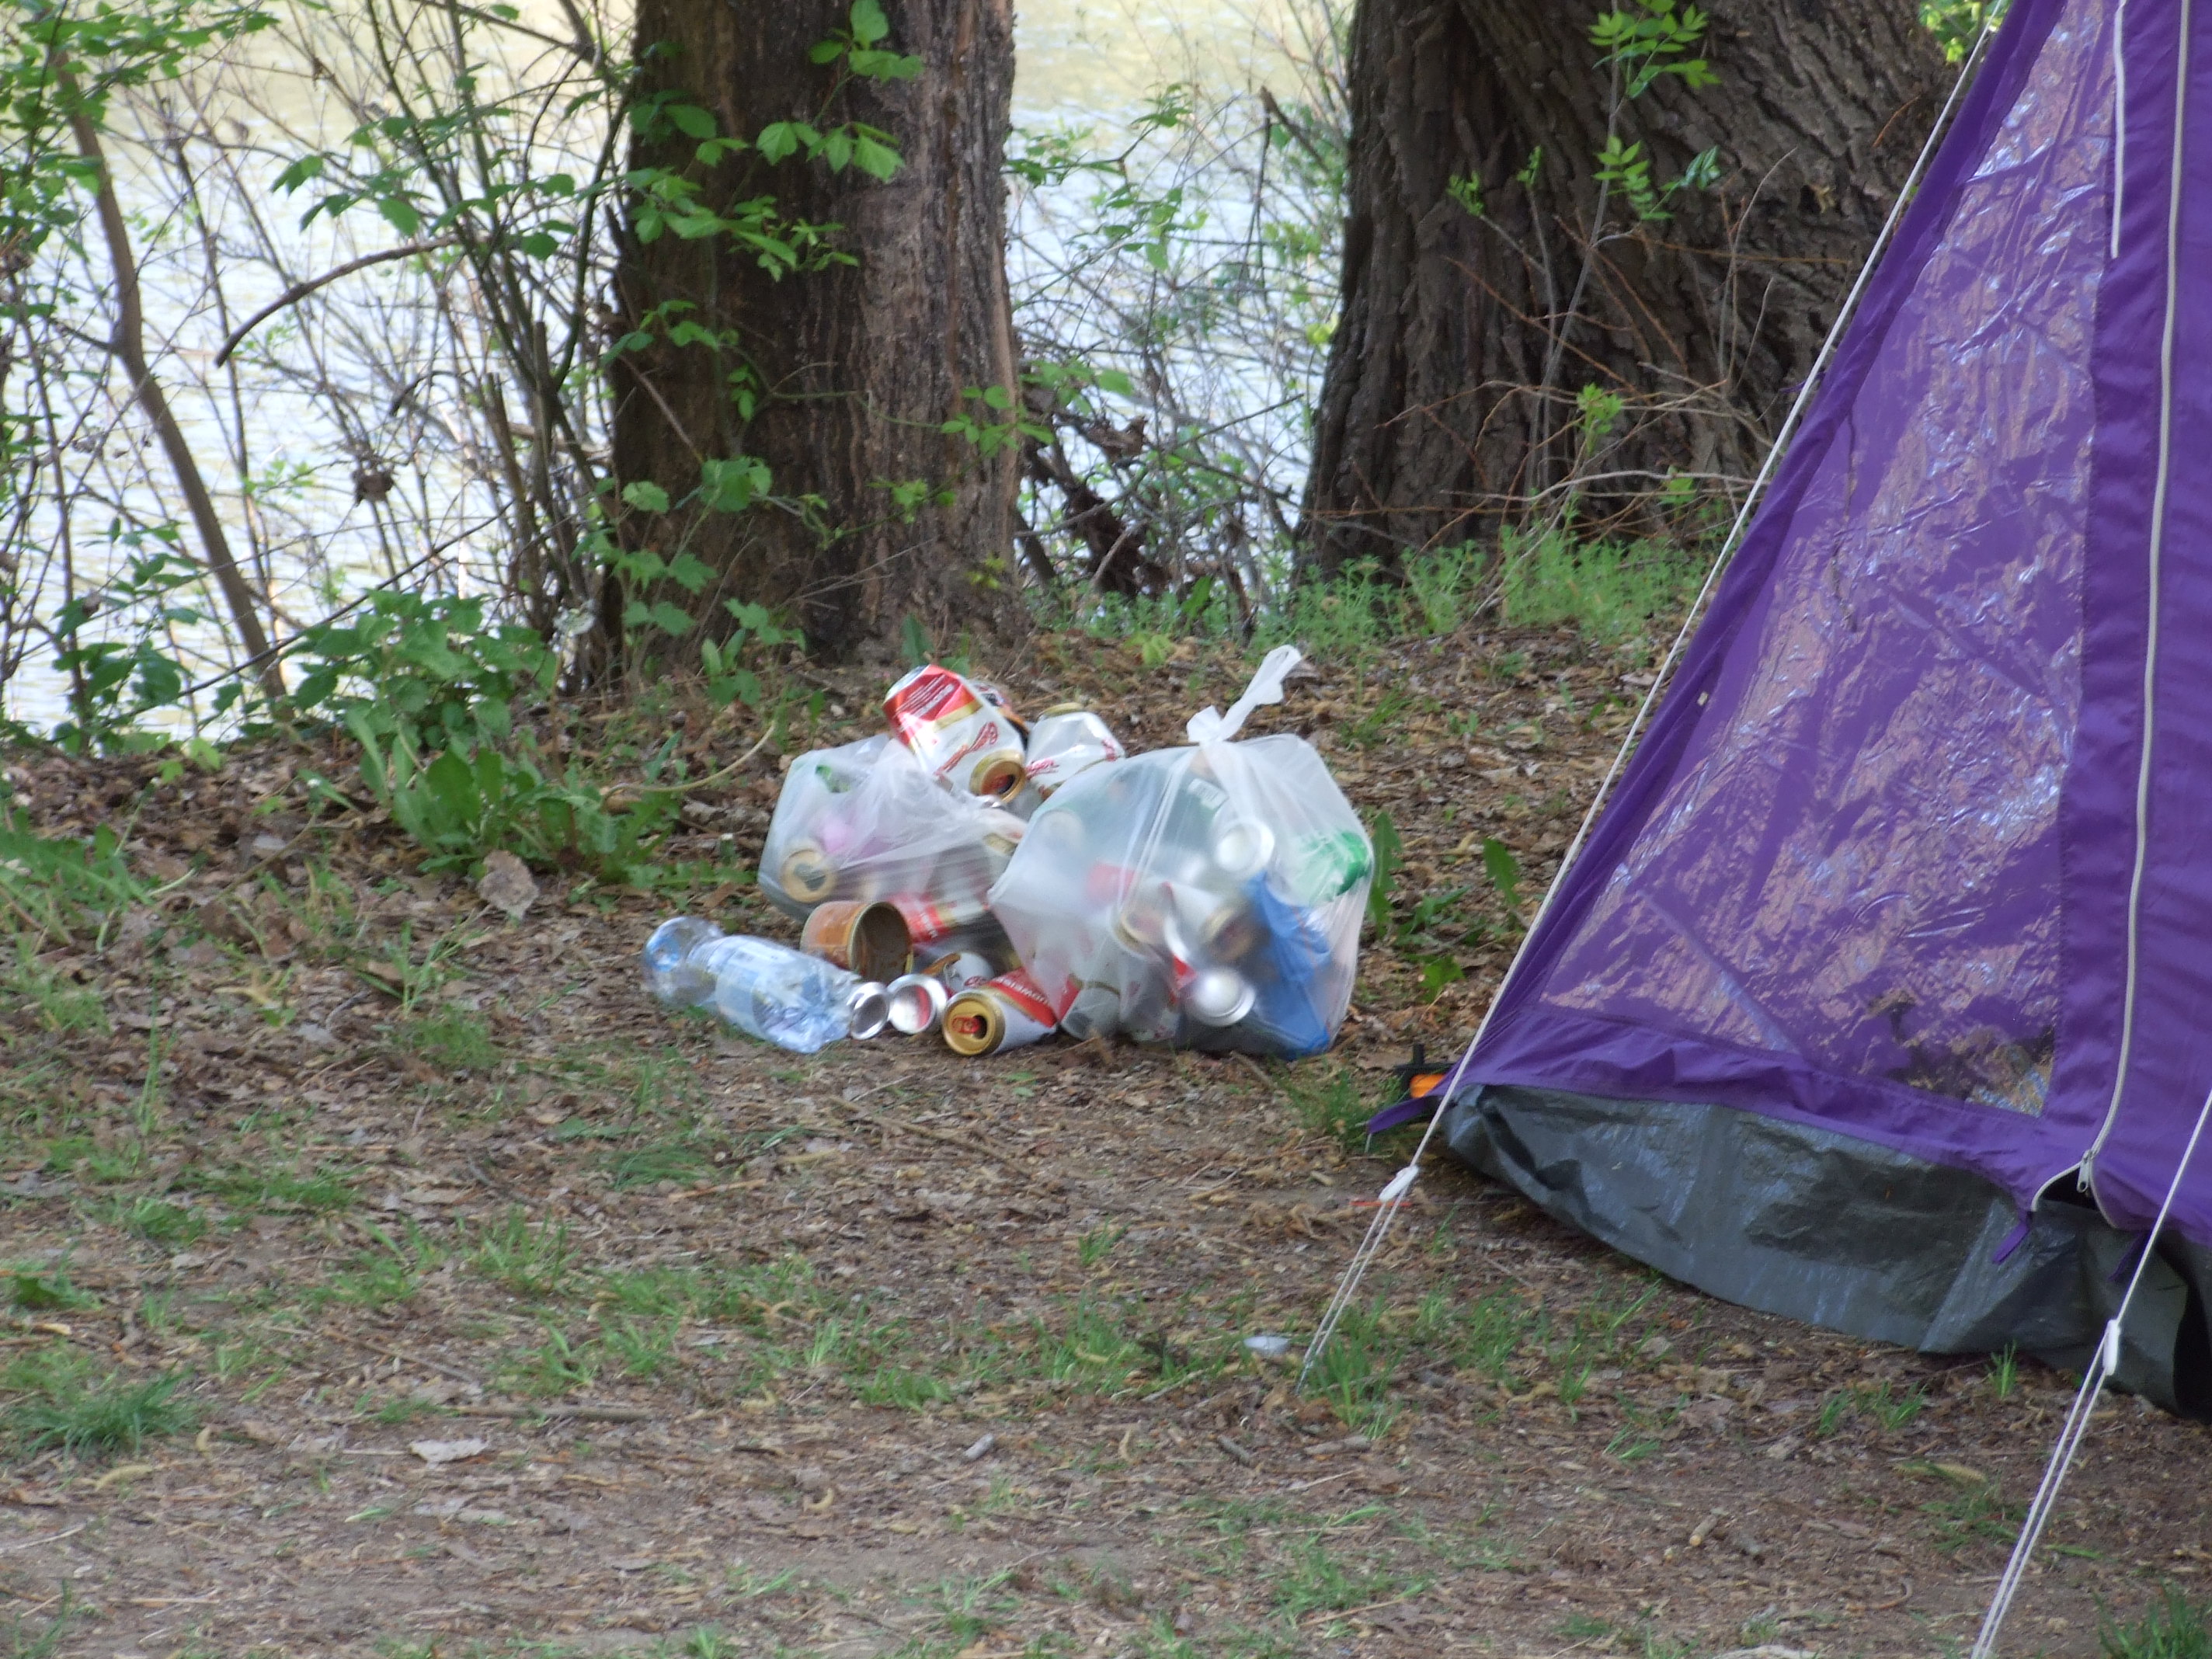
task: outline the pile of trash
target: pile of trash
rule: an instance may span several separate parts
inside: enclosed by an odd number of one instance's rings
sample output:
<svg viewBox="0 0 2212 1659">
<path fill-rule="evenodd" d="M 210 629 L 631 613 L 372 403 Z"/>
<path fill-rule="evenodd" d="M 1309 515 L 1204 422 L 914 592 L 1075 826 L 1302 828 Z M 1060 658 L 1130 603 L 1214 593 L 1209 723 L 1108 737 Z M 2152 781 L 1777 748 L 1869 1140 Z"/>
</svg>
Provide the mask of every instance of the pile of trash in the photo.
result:
<svg viewBox="0 0 2212 1659">
<path fill-rule="evenodd" d="M 802 927 L 798 949 L 681 916 L 661 924 L 643 952 L 647 989 L 672 1007 L 706 1006 L 756 1037 L 810 1054 L 838 1039 L 937 1031 L 956 1053 L 981 1054 L 1023 1047 L 1060 1030 L 1079 1039 L 1115 1034 L 1182 1047 L 1291 1057 L 1327 1048 L 1348 1009 L 1374 854 L 1363 828 L 1317 752 L 1291 734 L 1235 741 L 1252 708 L 1277 702 L 1300 653 L 1287 646 L 1272 651 L 1227 714 L 1207 708 L 1187 724 L 1190 744 L 1131 757 L 1097 714 L 1070 703 L 1023 721 L 998 688 L 934 665 L 914 670 L 887 693 L 886 733 L 798 757 L 790 765 L 762 854 L 761 890 Z"/>
</svg>

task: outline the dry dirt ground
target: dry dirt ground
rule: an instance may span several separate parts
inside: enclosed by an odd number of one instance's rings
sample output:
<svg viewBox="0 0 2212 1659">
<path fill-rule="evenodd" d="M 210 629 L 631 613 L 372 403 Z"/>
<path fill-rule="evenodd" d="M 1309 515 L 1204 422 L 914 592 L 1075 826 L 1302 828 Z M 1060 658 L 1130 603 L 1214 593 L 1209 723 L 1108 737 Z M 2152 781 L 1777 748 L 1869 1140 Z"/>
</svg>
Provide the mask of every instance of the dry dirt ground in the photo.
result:
<svg viewBox="0 0 2212 1659">
<path fill-rule="evenodd" d="M 664 890 L 613 891 L 555 876 L 514 924 L 453 878 L 422 878 L 388 824 L 307 810 L 301 775 L 343 763 L 329 747 L 265 745 L 163 785 L 151 763 L 13 756 L 7 774 L 28 823 L 48 836 L 115 827 L 153 896 L 57 939 L 18 915 L 0 1018 L 0 1655 L 631 1653 L 843 1656 L 1703 1655 L 1748 1647 L 1838 1656 L 1962 1650 L 2067 1401 L 2064 1380 L 2027 1363 L 1913 1357 L 1741 1311 L 1654 1277 L 1460 1170 L 1432 1172 L 1320 1386 L 1303 1396 L 1243 1338 L 1310 1330 L 1392 1164 L 1340 1129 L 1386 1097 L 1407 1043 L 1462 1042 L 1500 965 L 1510 925 L 1482 844 L 1503 842 L 1536 892 L 1639 689 L 1615 659 L 1549 635 L 1418 644 L 1387 662 L 1302 680 L 1257 726 L 1312 734 L 1364 814 L 1388 811 L 1407 846 L 1389 938 L 1371 941 L 1340 1049 L 1293 1067 L 1087 1045 L 963 1063 L 931 1041 L 843 1044 L 803 1060 L 662 1014 L 636 988 L 635 954 L 655 920 L 684 904 L 786 934 L 729 876 L 756 854 L 778 777 L 772 750 L 696 797 Z M 2100 1610 L 2134 1618 L 2159 1584 L 2204 1571 L 2203 1429 L 2111 1404 L 2014 1620 L 2014 1651 L 2094 1653 Z M 1138 743 L 1170 742 L 1191 707 L 1234 696 L 1241 664 L 1190 653 L 1148 668 L 1123 653 L 1049 640 L 1005 675 L 1027 701 L 1084 689 Z M 873 681 L 828 678 L 796 747 L 869 729 Z M 712 734 L 690 758 L 702 775 L 743 752 L 750 734 Z"/>
</svg>

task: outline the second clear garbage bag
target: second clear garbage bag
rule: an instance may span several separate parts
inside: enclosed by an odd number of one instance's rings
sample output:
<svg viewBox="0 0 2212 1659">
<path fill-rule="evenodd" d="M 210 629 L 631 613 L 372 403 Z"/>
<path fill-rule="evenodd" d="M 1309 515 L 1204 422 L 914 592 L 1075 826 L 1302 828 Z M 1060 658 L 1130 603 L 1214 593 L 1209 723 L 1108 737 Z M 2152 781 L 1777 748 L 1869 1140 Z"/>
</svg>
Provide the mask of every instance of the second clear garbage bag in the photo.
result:
<svg viewBox="0 0 2212 1659">
<path fill-rule="evenodd" d="M 1232 741 L 1252 706 L 1280 701 L 1282 679 L 1299 659 L 1294 648 L 1278 647 L 1226 717 L 1209 708 L 1189 722 L 1193 744 L 1094 768 L 1072 781 L 1039 809 L 989 900 L 1031 977 L 1053 1003 L 1063 1030 L 1078 1038 L 1115 1032 L 1184 1047 L 1285 1056 L 1315 1054 L 1330 1045 L 1349 1004 L 1373 856 L 1366 833 L 1316 750 L 1295 735 Z"/>
<path fill-rule="evenodd" d="M 949 917 L 948 926 L 987 920 L 983 896 L 1003 870 L 1024 828 L 1020 819 L 974 795 L 941 787 L 906 747 L 885 734 L 850 744 L 800 755 L 789 768 L 769 829 L 760 868 L 760 888 L 780 908 L 802 920 L 823 902 L 927 898 Z"/>
</svg>

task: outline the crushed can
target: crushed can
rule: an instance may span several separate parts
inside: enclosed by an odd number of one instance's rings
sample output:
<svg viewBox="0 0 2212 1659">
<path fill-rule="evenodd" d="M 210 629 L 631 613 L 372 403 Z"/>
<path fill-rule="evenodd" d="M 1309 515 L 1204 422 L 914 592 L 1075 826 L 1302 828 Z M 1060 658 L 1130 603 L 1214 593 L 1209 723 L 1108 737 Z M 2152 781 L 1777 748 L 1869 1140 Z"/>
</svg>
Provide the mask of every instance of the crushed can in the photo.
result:
<svg viewBox="0 0 2212 1659">
<path fill-rule="evenodd" d="M 914 670 L 892 686 L 882 706 L 893 732 L 916 757 L 931 775 L 951 788 L 1000 802 L 1012 799 L 1026 781 L 1024 747 L 1020 732 L 1008 711 L 994 706 L 978 686 L 939 665 L 930 665 Z"/>
<path fill-rule="evenodd" d="M 944 984 L 949 995 L 981 986 L 996 977 L 1000 970 L 985 954 L 973 950 L 954 949 L 930 961 L 921 969 Z"/>
<path fill-rule="evenodd" d="M 977 1056 L 1033 1044 L 1051 1033 L 1058 1023 L 1058 1014 L 1043 992 L 1024 971 L 1016 969 L 952 997 L 943 1015 L 943 1032 L 947 1045 L 963 1056 Z"/>
<path fill-rule="evenodd" d="M 801 933 L 801 949 L 873 982 L 887 983 L 906 974 L 913 951 L 908 923 L 896 906 L 887 902 L 836 902 L 819 904 L 807 919 Z"/>
<path fill-rule="evenodd" d="M 1122 759 L 1126 751 L 1103 720 L 1078 704 L 1062 704 L 1045 711 L 1031 730 L 1027 747 L 1026 771 L 1028 781 L 1042 799 L 1048 799 L 1070 779 L 1096 764 Z"/>
<path fill-rule="evenodd" d="M 925 946 L 978 927 L 990 917 L 989 907 L 980 895 L 898 895 L 884 901 L 899 915 L 913 945 Z"/>
</svg>

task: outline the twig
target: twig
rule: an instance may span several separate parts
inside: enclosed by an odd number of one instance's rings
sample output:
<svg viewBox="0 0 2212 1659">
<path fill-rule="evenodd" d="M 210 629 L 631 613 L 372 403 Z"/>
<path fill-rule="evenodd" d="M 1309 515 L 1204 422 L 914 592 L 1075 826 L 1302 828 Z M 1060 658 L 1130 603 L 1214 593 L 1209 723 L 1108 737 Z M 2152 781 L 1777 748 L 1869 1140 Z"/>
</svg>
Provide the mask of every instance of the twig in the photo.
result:
<svg viewBox="0 0 2212 1659">
<path fill-rule="evenodd" d="M 13 1542 L 0 1545 L 0 1554 L 27 1549 L 67 1538 L 84 1530 L 88 1523 L 81 1522 L 66 1529 Z"/>
<path fill-rule="evenodd" d="M 545 1419 L 625 1424 L 653 1421 L 658 1413 L 639 1407 L 585 1404 L 556 1404 L 532 1407 L 485 1404 L 447 1407 L 453 1415 L 512 1419 Z"/>
<path fill-rule="evenodd" d="M 239 325 L 226 339 L 213 358 L 214 368 L 223 368 L 234 352 L 254 330 L 270 317 L 334 281 L 374 265 L 456 246 L 461 239 L 451 236 L 428 241 L 413 243 L 368 254 L 345 263 L 318 276 L 299 283 Z"/>
<path fill-rule="evenodd" d="M 993 1160 L 1021 1176 L 1033 1176 L 1035 1171 L 1015 1158 L 968 1139 L 893 1119 L 847 1102 L 838 1101 L 833 1103 L 847 1112 L 884 1128 L 935 1140 Z"/>
<path fill-rule="evenodd" d="M 349 1335 L 334 1330 L 325 1329 L 323 1334 L 332 1340 L 434 1370 L 473 1387 L 481 1387 L 481 1382 L 471 1374 L 423 1356 L 387 1347 L 365 1339 Z"/>
</svg>

